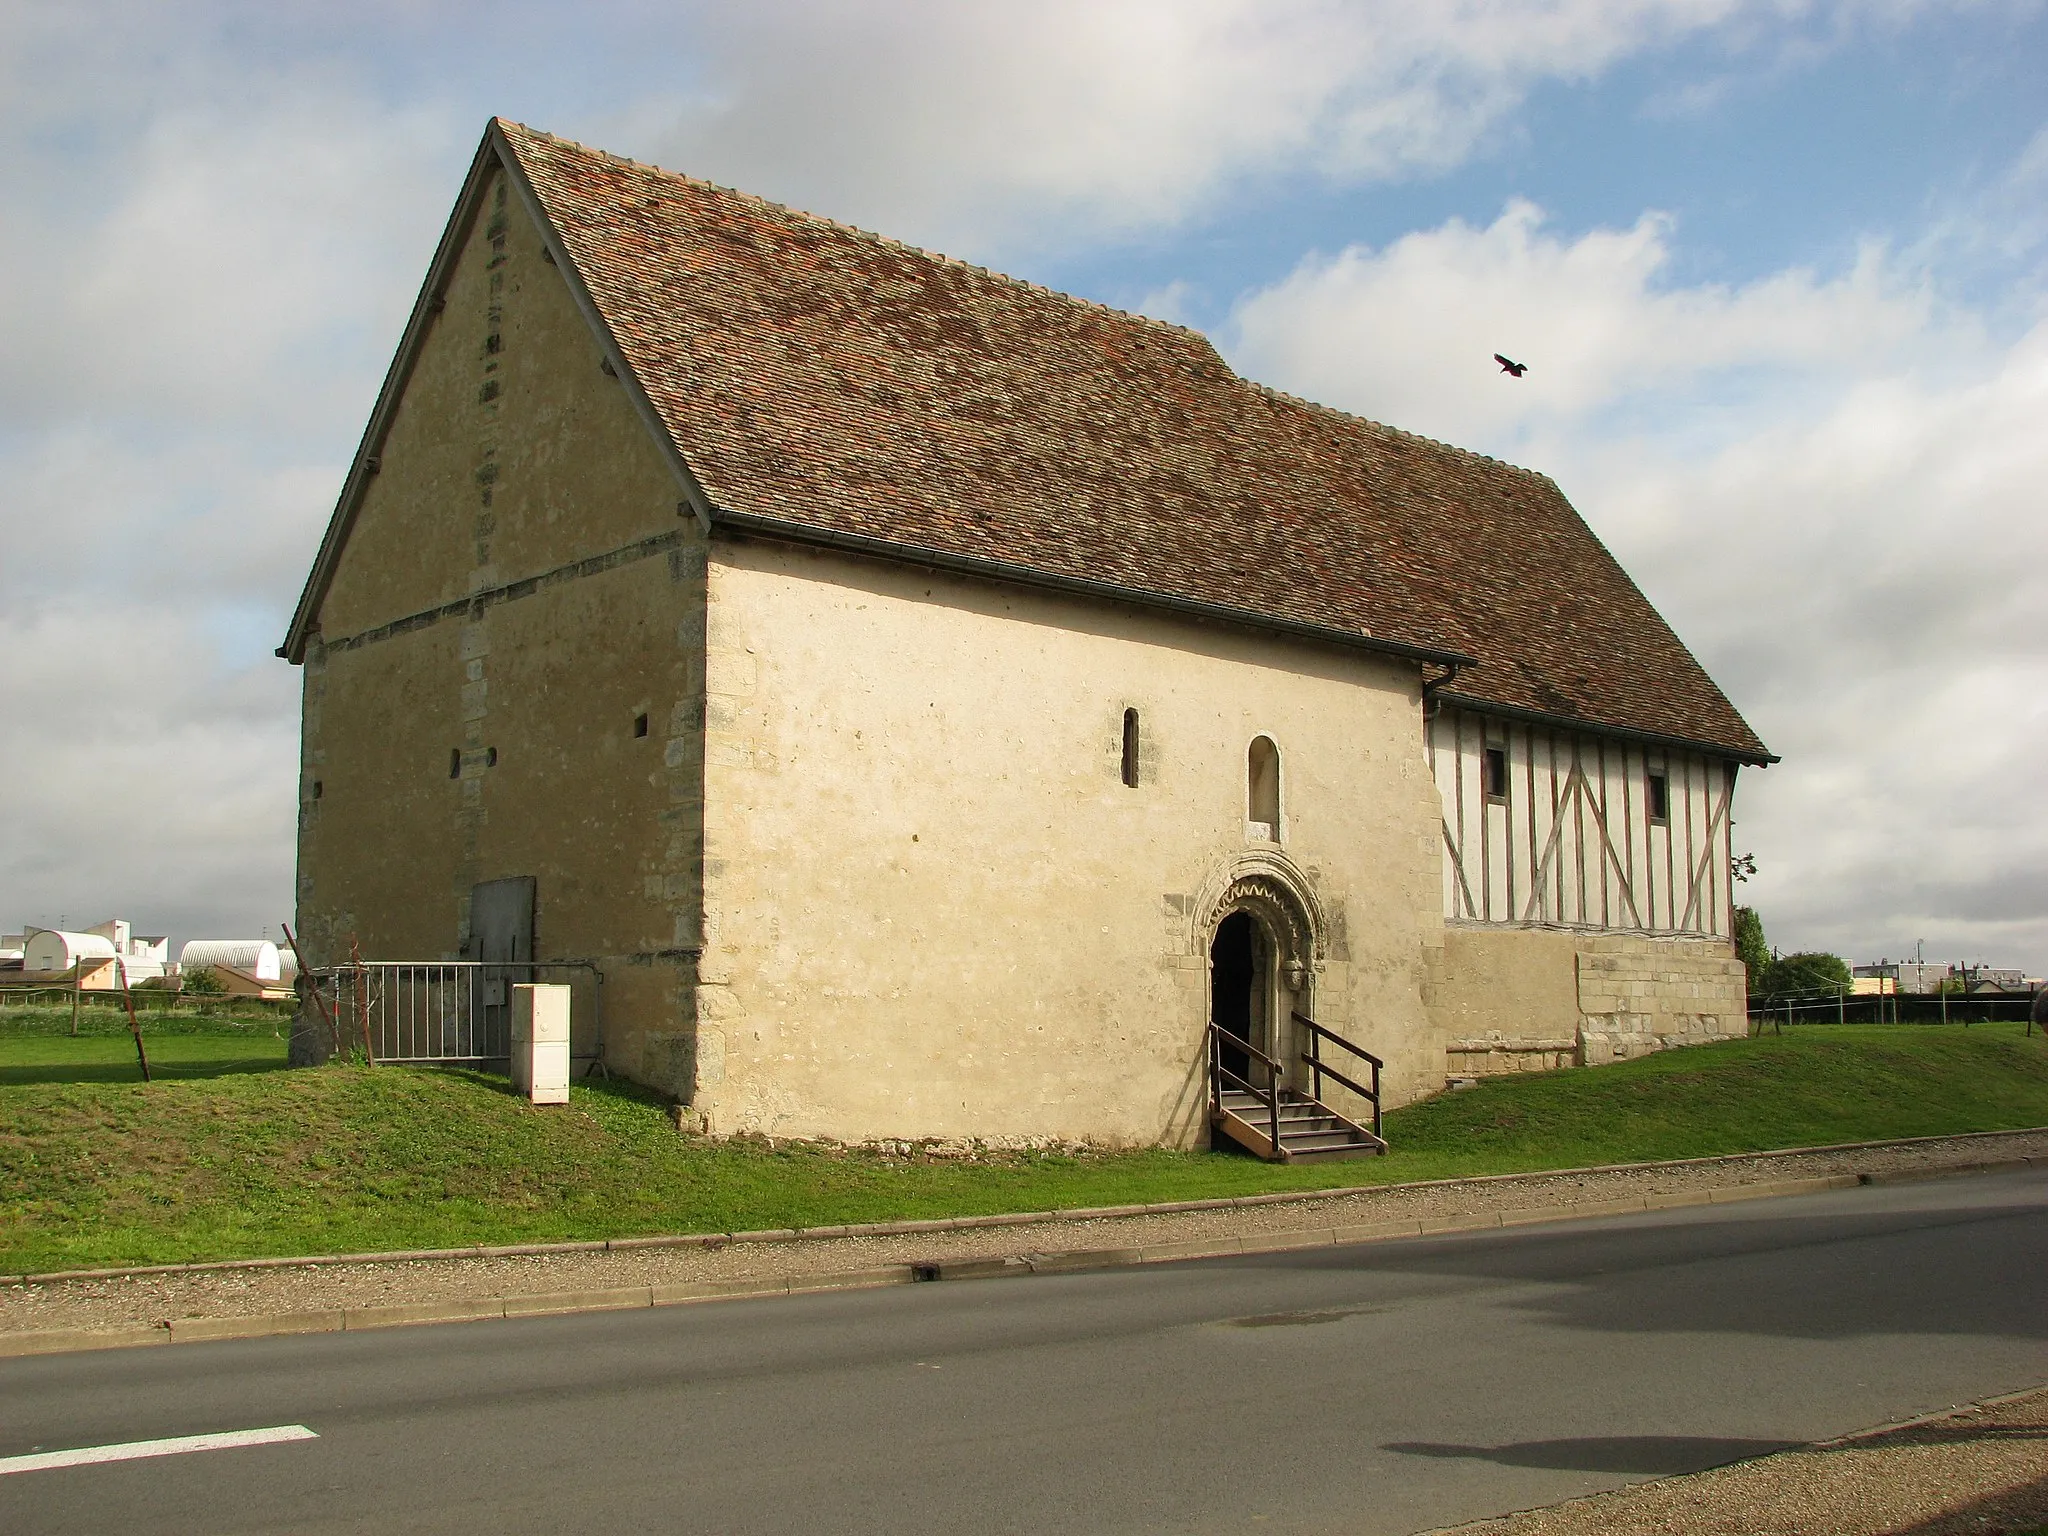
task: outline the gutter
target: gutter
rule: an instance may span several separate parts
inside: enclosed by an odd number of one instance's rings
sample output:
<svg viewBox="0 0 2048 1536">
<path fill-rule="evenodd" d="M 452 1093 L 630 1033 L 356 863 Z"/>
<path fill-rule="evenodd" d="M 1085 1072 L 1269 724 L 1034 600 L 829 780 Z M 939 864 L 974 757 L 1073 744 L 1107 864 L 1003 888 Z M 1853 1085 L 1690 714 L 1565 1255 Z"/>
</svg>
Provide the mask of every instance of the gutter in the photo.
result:
<svg viewBox="0 0 2048 1536">
<path fill-rule="evenodd" d="M 1475 696 L 1452 692 L 1433 695 L 1441 700 L 1481 714 L 1657 746 L 1688 751 L 1764 768 L 1783 760 L 1765 750 L 1753 751 L 1698 739 L 1614 725 L 1584 717 L 1551 713 L 1498 703 Z M 1438 686 L 1451 682 L 1452 677 L 1438 680 Z"/>
<path fill-rule="evenodd" d="M 1425 720 L 1434 720 L 1440 707 L 1439 695 L 1441 690 L 1455 681 L 1470 663 L 1447 662 L 1445 671 L 1437 676 L 1425 679 L 1422 688 L 1421 698 Z"/>
</svg>

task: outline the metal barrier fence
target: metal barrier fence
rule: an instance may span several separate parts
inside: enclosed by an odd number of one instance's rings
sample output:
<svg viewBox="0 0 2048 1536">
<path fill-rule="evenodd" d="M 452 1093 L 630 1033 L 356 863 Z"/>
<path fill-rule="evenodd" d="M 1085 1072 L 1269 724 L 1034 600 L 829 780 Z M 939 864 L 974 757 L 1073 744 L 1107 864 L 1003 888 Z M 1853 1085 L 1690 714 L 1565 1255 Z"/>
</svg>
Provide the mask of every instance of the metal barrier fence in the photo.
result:
<svg viewBox="0 0 2048 1536">
<path fill-rule="evenodd" d="M 471 961 L 367 962 L 311 973 L 342 1050 L 367 1045 L 371 1059 L 378 1062 L 490 1061 L 510 1056 L 510 985 L 528 979 L 525 968 Z"/>
<path fill-rule="evenodd" d="M 541 979 L 537 973 L 582 973 L 593 994 L 586 999 L 594 1032 L 591 1055 L 602 1057 L 602 972 L 590 961 L 487 962 L 483 961 L 367 961 L 305 972 L 312 1010 L 332 1032 L 331 1048 L 342 1052 L 367 1047 L 371 1061 L 381 1063 L 485 1063 L 506 1061 L 510 1055 L 512 986 Z"/>
</svg>

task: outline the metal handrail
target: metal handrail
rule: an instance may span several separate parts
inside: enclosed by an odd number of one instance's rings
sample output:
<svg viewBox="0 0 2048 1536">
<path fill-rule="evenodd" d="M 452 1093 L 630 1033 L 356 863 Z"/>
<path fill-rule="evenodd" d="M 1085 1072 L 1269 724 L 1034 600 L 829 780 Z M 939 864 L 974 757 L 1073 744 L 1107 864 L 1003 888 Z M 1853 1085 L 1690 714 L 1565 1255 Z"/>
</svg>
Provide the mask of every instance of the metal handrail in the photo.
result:
<svg viewBox="0 0 2048 1536">
<path fill-rule="evenodd" d="M 1213 1035 L 1218 1036 L 1235 1048 L 1242 1050 L 1266 1066 L 1274 1073 L 1284 1072 L 1284 1064 L 1255 1045 L 1212 1022 L 1209 1027 Z"/>
<path fill-rule="evenodd" d="M 1219 1115 L 1225 1111 L 1222 1102 L 1222 1077 L 1229 1076 L 1247 1092 L 1260 1093 L 1260 1088 L 1221 1065 L 1223 1041 L 1263 1063 L 1268 1071 L 1268 1083 L 1264 1091 L 1268 1111 L 1270 1143 L 1275 1156 L 1285 1158 L 1286 1154 L 1280 1138 L 1280 1091 L 1283 1068 L 1279 1062 L 1248 1041 L 1239 1038 L 1211 1020 L 1209 1024 L 1209 1046 L 1212 1111 Z"/>
<path fill-rule="evenodd" d="M 1323 1096 L 1322 1078 L 1329 1076 L 1369 1101 L 1372 1106 L 1372 1135 L 1383 1142 L 1380 1094 L 1383 1060 L 1369 1051 L 1297 1011 L 1291 1015 L 1295 1023 L 1310 1032 L 1309 1049 L 1302 1053 L 1302 1060 L 1311 1068 L 1314 1097 L 1320 1102 Z M 1322 1060 L 1320 1047 L 1324 1039 L 1366 1062 L 1370 1066 L 1371 1088 L 1367 1089 Z"/>
</svg>

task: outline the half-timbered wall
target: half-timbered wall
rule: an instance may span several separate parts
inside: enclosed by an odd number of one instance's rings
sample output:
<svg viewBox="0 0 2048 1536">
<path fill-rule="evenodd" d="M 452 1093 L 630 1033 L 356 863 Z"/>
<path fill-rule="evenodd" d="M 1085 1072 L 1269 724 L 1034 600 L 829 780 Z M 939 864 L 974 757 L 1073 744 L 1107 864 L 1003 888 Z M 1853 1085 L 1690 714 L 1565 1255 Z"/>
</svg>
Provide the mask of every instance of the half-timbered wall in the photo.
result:
<svg viewBox="0 0 2048 1536">
<path fill-rule="evenodd" d="M 1426 750 L 1444 807 L 1444 913 L 1448 921 L 1552 926 L 1725 937 L 1731 933 L 1730 856 L 1734 764 L 1704 755 L 1495 717 L 1445 704 L 1426 723 Z M 1489 794 L 1487 752 L 1504 753 L 1505 794 Z M 1652 816 L 1650 778 L 1661 774 L 1667 786 L 1666 816 Z"/>
</svg>

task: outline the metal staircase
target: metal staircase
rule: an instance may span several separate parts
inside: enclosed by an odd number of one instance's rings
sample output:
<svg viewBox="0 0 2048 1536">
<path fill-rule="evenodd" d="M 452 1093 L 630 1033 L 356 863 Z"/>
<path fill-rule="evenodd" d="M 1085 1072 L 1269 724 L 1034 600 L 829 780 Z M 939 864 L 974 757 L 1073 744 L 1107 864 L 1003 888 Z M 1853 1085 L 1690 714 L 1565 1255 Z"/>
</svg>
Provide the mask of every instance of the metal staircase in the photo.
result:
<svg viewBox="0 0 2048 1536">
<path fill-rule="evenodd" d="M 1212 1127 L 1263 1159 L 1283 1162 L 1321 1160 L 1376 1155 L 1388 1150 L 1381 1132 L 1380 1079 L 1382 1060 L 1300 1013 L 1292 1017 L 1309 1042 L 1299 1059 L 1309 1068 L 1310 1093 L 1286 1085 L 1284 1064 L 1213 1022 L 1209 1026 L 1209 1070 Z M 1326 1080 L 1339 1084 L 1372 1106 L 1370 1130 L 1323 1102 Z M 1355 1080 L 1325 1060 L 1325 1046 L 1342 1050 L 1364 1062 L 1370 1087 Z"/>
</svg>

